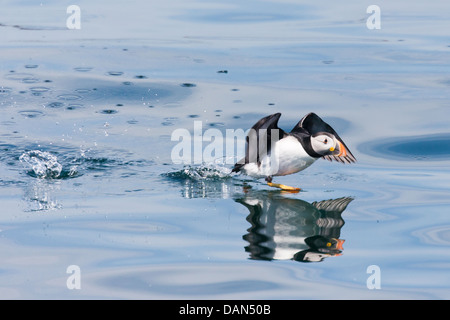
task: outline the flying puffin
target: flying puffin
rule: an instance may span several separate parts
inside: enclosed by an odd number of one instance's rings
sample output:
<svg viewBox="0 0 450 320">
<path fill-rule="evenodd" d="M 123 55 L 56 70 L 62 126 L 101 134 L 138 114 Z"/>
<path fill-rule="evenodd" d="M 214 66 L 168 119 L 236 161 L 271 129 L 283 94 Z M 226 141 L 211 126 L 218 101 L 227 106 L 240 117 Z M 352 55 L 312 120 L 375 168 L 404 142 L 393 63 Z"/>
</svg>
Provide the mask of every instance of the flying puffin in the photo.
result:
<svg viewBox="0 0 450 320">
<path fill-rule="evenodd" d="M 281 113 L 276 113 L 260 119 L 250 130 L 246 138 L 246 148 L 245 157 L 234 165 L 232 172 L 240 172 L 256 178 L 265 178 L 269 186 L 284 190 L 297 192 L 301 189 L 280 184 L 272 183 L 272 177 L 296 173 L 308 167 L 320 158 L 343 163 L 354 163 L 356 159 L 333 128 L 314 113 L 309 113 L 301 119 L 288 134 L 277 126 Z"/>
</svg>

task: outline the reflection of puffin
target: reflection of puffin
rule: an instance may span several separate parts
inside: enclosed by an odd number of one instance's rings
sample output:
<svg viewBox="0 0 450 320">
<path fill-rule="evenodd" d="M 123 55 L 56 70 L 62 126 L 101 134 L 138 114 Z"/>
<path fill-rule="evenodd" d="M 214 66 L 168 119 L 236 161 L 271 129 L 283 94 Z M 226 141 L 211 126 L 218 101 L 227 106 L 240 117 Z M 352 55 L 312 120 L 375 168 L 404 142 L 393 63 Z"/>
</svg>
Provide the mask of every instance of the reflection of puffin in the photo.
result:
<svg viewBox="0 0 450 320">
<path fill-rule="evenodd" d="M 286 198 L 279 194 L 260 192 L 262 193 L 249 194 L 235 201 L 247 207 L 250 213 L 246 219 L 252 224 L 247 233 L 243 238 L 250 243 L 245 249 L 250 255 L 250 259 L 265 260 L 286 260 L 290 259 L 305 262 L 314 262 L 321 261 L 326 257 L 340 255 L 343 249 L 344 240 L 340 239 L 340 230 L 344 224 L 341 215 L 353 198 L 346 197 L 337 199 L 310 203 L 298 199 Z"/>
<path fill-rule="evenodd" d="M 272 183 L 272 176 L 281 176 L 296 173 L 308 167 L 321 157 L 331 161 L 334 160 L 343 163 L 351 163 L 357 161 L 334 129 L 314 113 L 308 113 L 288 134 L 277 126 L 281 113 L 277 113 L 261 119 L 250 129 L 246 139 L 246 150 L 245 157 L 234 165 L 233 172 L 242 172 L 250 176 L 260 178 L 264 177 L 270 186 L 292 191 L 297 191 L 301 189 L 278 184 Z"/>
</svg>

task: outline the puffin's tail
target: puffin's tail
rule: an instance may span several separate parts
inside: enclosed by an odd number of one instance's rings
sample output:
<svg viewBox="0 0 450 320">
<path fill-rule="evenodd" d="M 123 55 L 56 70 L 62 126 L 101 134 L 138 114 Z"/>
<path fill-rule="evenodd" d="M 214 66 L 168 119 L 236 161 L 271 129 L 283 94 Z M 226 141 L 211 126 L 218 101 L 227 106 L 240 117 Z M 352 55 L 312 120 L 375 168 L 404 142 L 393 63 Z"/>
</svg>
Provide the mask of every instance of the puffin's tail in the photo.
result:
<svg viewBox="0 0 450 320">
<path fill-rule="evenodd" d="M 232 172 L 240 172 L 241 168 L 246 164 L 242 163 L 239 162 L 235 164 L 232 170 Z"/>
</svg>

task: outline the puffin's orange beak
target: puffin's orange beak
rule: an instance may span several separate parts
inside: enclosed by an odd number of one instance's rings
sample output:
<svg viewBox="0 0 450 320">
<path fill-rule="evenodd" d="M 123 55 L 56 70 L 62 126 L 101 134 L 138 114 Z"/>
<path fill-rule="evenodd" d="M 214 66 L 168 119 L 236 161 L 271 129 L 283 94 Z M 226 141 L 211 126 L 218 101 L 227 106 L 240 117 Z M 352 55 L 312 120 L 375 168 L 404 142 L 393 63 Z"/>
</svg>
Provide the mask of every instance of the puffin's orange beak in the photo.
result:
<svg viewBox="0 0 450 320">
<path fill-rule="evenodd" d="M 347 156 L 347 151 L 344 145 L 339 141 L 338 140 L 339 150 L 339 154 L 337 156 L 341 157 L 342 155 L 343 157 Z"/>
<path fill-rule="evenodd" d="M 336 239 L 337 243 L 336 245 L 336 249 L 341 250 L 341 251 L 344 250 L 343 247 L 343 243 L 344 245 L 345 240 L 340 239 Z"/>
</svg>

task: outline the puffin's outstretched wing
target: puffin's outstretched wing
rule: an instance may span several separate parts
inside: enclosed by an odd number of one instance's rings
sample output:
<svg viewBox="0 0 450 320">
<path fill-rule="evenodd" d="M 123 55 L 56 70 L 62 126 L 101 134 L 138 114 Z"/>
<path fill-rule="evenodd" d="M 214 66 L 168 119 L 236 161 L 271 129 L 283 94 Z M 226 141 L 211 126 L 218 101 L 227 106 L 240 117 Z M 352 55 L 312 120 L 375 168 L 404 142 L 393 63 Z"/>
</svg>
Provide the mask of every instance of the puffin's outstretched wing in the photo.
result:
<svg viewBox="0 0 450 320">
<path fill-rule="evenodd" d="M 319 201 L 320 202 L 312 202 L 311 204 L 320 211 L 320 216 L 315 223 L 320 228 L 319 235 L 331 238 L 340 238 L 340 231 L 345 222 L 344 221 L 341 216 L 343 212 L 347 207 L 350 202 L 355 199 L 351 197 L 342 197 L 342 198 Z"/>
<path fill-rule="evenodd" d="M 248 163 L 256 163 L 260 165 L 262 158 L 269 153 L 273 143 L 279 140 L 285 136 L 285 132 L 278 127 L 278 121 L 282 113 L 275 113 L 259 120 L 250 130 L 246 138 L 246 150 L 245 157 L 236 163 L 231 172 L 239 172 L 242 166 Z"/>
<path fill-rule="evenodd" d="M 334 160 L 343 163 L 349 163 L 356 162 L 356 159 L 334 129 L 314 113 L 309 113 L 300 120 L 292 130 L 291 132 L 303 132 L 306 130 L 310 135 L 314 135 L 321 132 L 332 133 L 342 145 L 340 149 L 344 148 L 344 150 L 337 150 L 336 154 L 323 156 L 323 158 L 332 161 Z M 339 157 L 339 151 L 341 154 Z"/>
<path fill-rule="evenodd" d="M 311 204 L 319 210 L 321 210 L 327 213 L 332 213 L 341 214 L 346 208 L 350 202 L 354 200 L 354 198 L 350 197 L 342 197 L 342 198 L 326 200 L 321 201 L 317 202 L 316 201 L 311 203 Z"/>
</svg>

